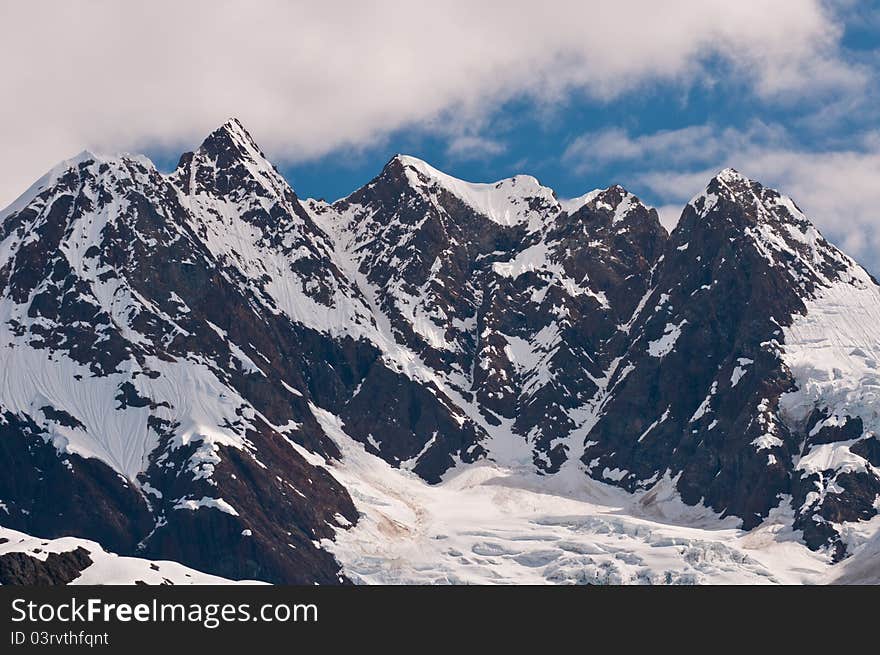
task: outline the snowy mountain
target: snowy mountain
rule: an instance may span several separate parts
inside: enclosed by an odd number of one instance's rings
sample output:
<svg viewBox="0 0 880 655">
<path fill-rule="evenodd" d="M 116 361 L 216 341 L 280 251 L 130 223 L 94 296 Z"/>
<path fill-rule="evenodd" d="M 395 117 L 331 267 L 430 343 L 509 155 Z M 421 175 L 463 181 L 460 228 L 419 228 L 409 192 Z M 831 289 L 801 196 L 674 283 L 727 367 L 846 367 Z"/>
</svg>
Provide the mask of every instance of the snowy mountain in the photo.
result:
<svg viewBox="0 0 880 655">
<path fill-rule="evenodd" d="M 165 176 L 143 157 L 82 154 L 50 171 L 0 216 L 0 525 L 19 534 L 92 540 L 91 552 L 170 561 L 222 578 L 301 583 L 396 581 L 831 581 L 845 561 L 847 580 L 878 575 L 865 560 L 880 522 L 879 403 L 880 288 L 870 275 L 821 236 L 792 200 L 728 168 L 686 206 L 676 230 L 667 235 L 655 211 L 618 185 L 566 201 L 528 175 L 482 185 L 455 179 L 412 157 L 398 155 L 368 184 L 335 203 L 300 199 L 237 120 L 226 122 Z M 537 526 L 557 545 L 523 548 Z M 602 536 L 616 533 L 631 561 L 618 558 Z M 479 524 L 490 537 L 474 543 Z M 696 566 L 708 556 L 724 565 Z"/>
<path fill-rule="evenodd" d="M 132 557 L 121 557 L 105 551 L 99 543 L 72 537 L 66 537 L 50 540 L 40 539 L 6 528 L 0 528 L 0 584 L 5 585 L 126 585 L 139 584 L 162 585 L 180 585 L 231 584 L 230 580 L 205 574 L 170 561 L 156 561 Z M 252 581 L 241 581 L 246 584 L 259 584 Z"/>
</svg>

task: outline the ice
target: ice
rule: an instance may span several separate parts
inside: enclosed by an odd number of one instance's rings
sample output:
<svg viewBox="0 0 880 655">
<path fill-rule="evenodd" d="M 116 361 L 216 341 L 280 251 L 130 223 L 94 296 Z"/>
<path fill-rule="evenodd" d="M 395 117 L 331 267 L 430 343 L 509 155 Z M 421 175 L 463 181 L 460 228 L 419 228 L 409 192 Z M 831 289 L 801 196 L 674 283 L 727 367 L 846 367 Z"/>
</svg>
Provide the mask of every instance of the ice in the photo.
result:
<svg viewBox="0 0 880 655">
<path fill-rule="evenodd" d="M 598 196 L 603 192 L 603 189 L 595 189 L 582 195 L 574 198 L 562 200 L 559 201 L 562 210 L 570 214 L 575 212 L 582 207 Z"/>
<path fill-rule="evenodd" d="M 861 418 L 865 434 L 880 434 L 880 386 L 875 363 L 880 360 L 880 290 L 862 269 L 854 265 L 846 278 L 818 291 L 815 298 L 806 303 L 806 313 L 797 316 L 791 325 L 784 328 L 783 360 L 791 371 L 799 389 L 784 396 L 781 403 L 791 421 L 802 421 L 815 406 L 829 414 L 826 425 L 846 423 L 846 417 Z M 803 455 L 796 467 L 809 473 L 824 470 L 873 470 L 875 475 L 880 475 L 864 458 L 849 451 L 850 441 L 830 444 L 819 444 Z"/>
<path fill-rule="evenodd" d="M 367 280 L 345 226 L 362 215 L 312 203 L 307 211 L 319 229 L 311 230 L 289 187 L 236 121 L 225 126 L 244 155 L 244 165 L 264 193 L 242 200 L 215 196 L 188 184 L 179 200 L 192 211 L 188 219 L 214 257 L 250 286 L 264 281 L 267 307 L 303 325 L 332 335 L 364 338 L 377 346 L 386 365 L 437 390 L 457 421 L 471 420 L 485 431 L 489 460 L 449 470 L 439 485 L 429 486 L 410 471 L 441 435 L 435 433 L 417 455 L 394 469 L 349 438 L 337 416 L 311 405 L 314 415 L 343 451 L 343 461 L 330 463 L 286 436 L 299 425 L 272 426 L 223 380 L 220 369 L 232 367 L 248 375 L 264 375 L 260 362 L 267 359 L 252 347 L 248 353 L 217 325 L 208 325 L 225 345 L 223 361 L 211 362 L 193 355 L 174 361 L 151 356 L 126 362 L 119 371 L 98 378 L 68 358 L 32 347 L 12 334 L 11 319 L 27 326 L 44 319 L 30 317 L 24 304 L 0 301 L 0 345 L 16 344 L 0 350 L 0 396 L 5 410 L 37 420 L 61 455 L 73 453 L 102 460 L 135 485 L 160 441 L 146 421 L 151 414 L 175 426 L 169 446 L 197 445 L 186 467 L 194 479 L 211 478 L 221 445 L 249 451 L 243 433 L 259 421 L 277 430 L 311 465 L 329 467 L 351 493 L 364 517 L 324 546 L 336 553 L 350 577 L 360 582 L 591 582 L 673 583 L 724 582 L 819 582 L 833 572 L 823 553 L 809 553 L 792 530 L 784 499 L 763 525 L 747 535 L 735 519 L 722 519 L 701 505 L 686 508 L 675 492 L 675 480 L 657 471 L 652 490 L 631 495 L 588 477 L 578 457 L 613 385 L 634 370 L 621 356 L 596 378 L 597 394 L 569 413 L 577 428 L 560 438 L 571 455 L 558 475 L 537 476 L 531 446 L 506 417 L 489 423 L 465 392 L 471 385 L 465 374 L 437 372 L 396 338 L 375 287 Z M 880 293 L 863 271 L 841 255 L 841 281 L 830 281 L 820 262 L 821 236 L 810 226 L 785 225 L 784 233 L 760 223 L 749 231 L 762 256 L 782 267 L 793 255 L 790 239 L 807 248 L 808 272 L 819 281 L 817 295 L 806 299 L 806 311 L 783 329 L 780 352 L 799 389 L 779 402 L 784 419 L 798 425 L 818 406 L 829 414 L 823 425 L 844 425 L 848 416 L 862 418 L 866 433 L 880 434 Z M 598 191 L 564 202 L 530 176 L 519 176 L 491 184 L 474 184 L 453 178 L 412 157 L 399 156 L 412 186 L 429 201 L 449 192 L 493 222 L 527 228 L 531 245 L 491 268 L 502 279 L 538 272 L 548 284 L 532 293 L 538 303 L 553 284 L 572 296 L 589 295 L 605 310 L 609 301 L 585 279 L 572 280 L 538 232 L 563 211 L 572 212 L 598 197 Z M 70 228 L 60 251 L 128 341 L 146 346 L 145 337 L 130 326 L 131 312 L 145 308 L 182 332 L 174 319 L 118 279 L 102 280 L 102 270 L 91 270 L 84 252 L 126 207 L 117 200 Z M 504 334 L 503 352 L 528 395 L 553 380 L 548 362 L 562 342 L 555 322 L 528 337 Z M 435 349 L 453 351 L 460 347 L 445 322 L 449 317 L 426 304 L 436 277 L 414 291 L 392 285 L 389 291 L 413 330 Z M 136 186 L 157 172 L 147 159 L 103 157 L 84 153 L 49 173 L 3 214 L 34 202 L 37 211 L 47 210 L 35 196 L 69 168 L 108 169 L 117 183 Z M 814 446 L 796 459 L 797 472 L 879 471 L 850 450 L 853 441 Z M 291 221 L 274 242 L 242 217 L 246 212 L 281 208 Z M 766 399 L 757 409 L 764 433 L 752 442 L 758 451 L 780 447 L 775 413 Z M 879 550 L 866 526 L 845 523 L 838 527 L 862 559 Z M 687 321 L 666 324 L 661 337 L 646 344 L 649 355 L 662 358 L 673 351 Z M 175 510 L 238 512 L 224 498 L 178 498 Z M 156 408 L 116 408 L 118 386 L 133 379 L 136 393 L 151 398 Z M 324 271 L 331 301 L 317 301 L 317 282 L 296 272 L 304 262 Z M 790 198 L 755 199 L 759 213 L 780 207 L 797 220 L 803 217 Z M 40 413 L 45 404 L 74 416 L 83 428 L 59 424 Z M 734 387 L 749 373 L 753 360 L 740 356 L 729 376 Z M 592 473 L 612 482 L 626 479 L 630 471 L 594 466 Z M 651 288 L 621 330 L 627 333 L 655 296 Z M 22 245 L 12 236 L 0 243 L 0 266 Z M 636 200 L 625 194 L 611 221 L 624 222 Z M 717 380 L 692 418 L 693 422 L 711 413 Z M 691 201 L 704 216 L 719 199 L 708 192 Z M 464 332 L 476 330 L 476 317 L 456 316 L 449 323 Z M 669 416 L 670 407 L 637 438 L 640 443 Z M 724 186 L 745 180 L 733 170 L 718 175 Z M 191 311 L 178 295 L 170 295 L 182 315 Z M 814 495 L 837 490 L 832 477 Z M 660 294 L 654 312 L 668 306 L 669 295 Z M 144 494 L 162 497 L 159 491 L 143 483 Z M 444 264 L 438 256 L 430 269 L 436 275 Z M 786 268 L 798 283 L 806 274 Z M 301 392 L 281 381 L 288 393 L 301 397 Z M 530 201 L 547 205 L 537 212 Z"/>
<path fill-rule="evenodd" d="M 601 307 L 606 308 L 610 306 L 604 293 L 600 291 L 595 291 L 587 284 L 588 280 L 576 281 L 567 275 L 561 263 L 555 261 L 551 258 L 549 245 L 543 241 L 521 251 L 512 259 L 506 262 L 499 262 L 493 263 L 492 269 L 497 275 L 515 279 L 528 272 L 543 271 L 551 276 L 548 286 L 558 284 L 571 296 L 588 295 L 596 299 Z M 533 301 L 540 301 L 541 298 L 533 296 Z M 546 295 L 546 288 L 542 291 Z"/>
<path fill-rule="evenodd" d="M 189 510 L 193 511 L 205 507 L 216 509 L 222 512 L 227 513 L 233 516 L 239 516 L 238 512 L 227 502 L 221 498 L 203 497 L 197 500 L 182 498 L 178 500 L 174 507 L 175 510 Z"/>
<path fill-rule="evenodd" d="M 631 494 L 588 478 L 574 466 L 550 478 L 486 461 L 449 472 L 440 484 L 430 486 L 409 471 L 396 469 L 365 451 L 363 445 L 348 437 L 339 418 L 315 407 L 312 412 L 343 453 L 341 461 L 332 463 L 330 470 L 351 492 L 362 517 L 352 529 L 337 531 L 335 541 L 322 541 L 343 565 L 345 573 L 358 584 L 408 583 L 413 584 L 574 584 L 819 583 L 837 572 L 825 556 L 808 550 L 791 530 L 791 510 L 784 510 L 785 500 L 761 526 L 748 533 L 738 529 L 736 520 L 722 519 L 706 508 L 685 506 L 674 490 L 675 481 L 665 477 L 651 491 Z"/>
<path fill-rule="evenodd" d="M 666 410 L 664 412 L 660 418 L 651 423 L 639 437 L 637 441 L 642 442 L 645 437 L 656 427 L 667 419 L 671 410 L 671 406 L 667 406 Z"/>
<path fill-rule="evenodd" d="M 663 335 L 658 339 L 649 342 L 647 351 L 650 355 L 658 358 L 663 357 L 673 350 L 676 342 L 681 334 L 682 327 L 688 322 L 684 318 L 680 323 L 676 324 L 670 323 L 665 326 Z"/>
<path fill-rule="evenodd" d="M 693 422 L 698 420 L 707 413 L 711 412 L 711 403 L 712 397 L 716 394 L 718 387 L 718 381 L 713 381 L 712 385 L 707 395 L 700 405 L 691 417 L 690 422 Z"/>
<path fill-rule="evenodd" d="M 746 373 L 747 371 L 747 366 L 753 363 L 753 360 L 746 358 L 737 358 L 737 365 L 734 369 L 731 375 L 731 386 L 735 387 Z"/>
</svg>

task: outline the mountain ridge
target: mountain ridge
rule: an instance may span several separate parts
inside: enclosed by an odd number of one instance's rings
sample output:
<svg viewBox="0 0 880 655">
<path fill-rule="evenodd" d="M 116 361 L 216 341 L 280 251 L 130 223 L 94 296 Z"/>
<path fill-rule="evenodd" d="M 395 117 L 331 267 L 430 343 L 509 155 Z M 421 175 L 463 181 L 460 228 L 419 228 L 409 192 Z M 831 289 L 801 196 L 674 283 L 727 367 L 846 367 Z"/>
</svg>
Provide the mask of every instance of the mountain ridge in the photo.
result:
<svg viewBox="0 0 880 655">
<path fill-rule="evenodd" d="M 0 357 L 7 373 L 0 388 L 0 430 L 7 460 L 0 494 L 11 528 L 56 537 L 75 534 L 126 554 L 164 557 L 220 576 L 278 581 L 346 582 L 342 566 L 321 544 L 358 523 L 357 503 L 332 471 L 342 454 L 328 416 L 369 453 L 434 485 L 481 459 L 550 478 L 573 473 L 641 494 L 667 480 L 687 504 L 707 507 L 754 530 L 787 502 L 806 544 L 841 560 L 861 544 L 852 531 L 877 515 L 880 475 L 873 408 L 874 316 L 880 316 L 877 280 L 822 237 L 792 200 L 726 168 L 686 205 L 677 228 L 668 234 L 654 210 L 617 184 L 564 202 L 530 175 L 481 184 L 460 181 L 411 156 L 395 155 L 372 181 L 334 204 L 299 198 L 238 121 L 230 118 L 165 176 L 144 157 L 80 155 L 54 168 L 3 212 L 0 233 Z M 48 478 L 58 490 L 75 490 L 60 519 L 31 496 Z M 204 534 L 223 535 L 217 543 L 205 544 Z M 839 333 L 846 346 L 821 336 Z"/>
</svg>

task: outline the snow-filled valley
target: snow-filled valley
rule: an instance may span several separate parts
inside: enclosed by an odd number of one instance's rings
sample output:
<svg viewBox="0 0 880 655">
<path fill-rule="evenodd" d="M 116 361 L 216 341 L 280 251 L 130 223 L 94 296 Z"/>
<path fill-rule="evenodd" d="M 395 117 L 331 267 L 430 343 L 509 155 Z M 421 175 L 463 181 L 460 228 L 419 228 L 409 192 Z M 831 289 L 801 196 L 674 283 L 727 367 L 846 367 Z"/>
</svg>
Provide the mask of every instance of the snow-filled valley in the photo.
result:
<svg viewBox="0 0 880 655">
<path fill-rule="evenodd" d="M 335 416 L 317 410 L 320 421 L 341 447 L 344 457 L 330 469 L 350 490 L 362 515 L 356 527 L 338 531 L 335 541 L 324 542 L 343 564 L 346 574 L 360 584 L 813 584 L 829 582 L 838 574 L 827 556 L 810 551 L 791 528 L 791 513 L 783 509 L 773 512 L 761 526 L 750 531 L 740 530 L 736 519 L 721 519 L 709 509 L 684 505 L 667 479 L 649 491 L 632 495 L 587 477 L 575 468 L 549 478 L 525 469 L 517 470 L 486 462 L 450 472 L 439 485 L 429 485 L 410 472 L 392 468 L 346 435 Z"/>
</svg>

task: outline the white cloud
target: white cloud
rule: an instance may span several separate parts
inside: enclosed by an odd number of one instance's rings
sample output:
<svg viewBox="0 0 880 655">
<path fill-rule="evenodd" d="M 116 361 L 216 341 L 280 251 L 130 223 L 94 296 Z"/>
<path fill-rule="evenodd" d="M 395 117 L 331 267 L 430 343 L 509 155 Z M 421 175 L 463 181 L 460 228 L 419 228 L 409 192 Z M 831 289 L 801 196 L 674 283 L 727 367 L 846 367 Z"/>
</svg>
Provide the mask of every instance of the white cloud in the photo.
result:
<svg viewBox="0 0 880 655">
<path fill-rule="evenodd" d="M 505 145 L 498 141 L 484 137 L 473 135 L 463 135 L 452 138 L 449 143 L 446 152 L 449 157 L 459 160 L 485 159 L 503 153 L 506 149 Z"/>
<path fill-rule="evenodd" d="M 274 159 L 305 160 L 345 146 L 363 146 L 406 126 L 422 127 L 450 115 L 463 123 L 483 117 L 512 97 L 524 95 L 549 104 L 575 91 L 602 100 L 655 81 L 689 82 L 712 78 L 706 61 L 720 59 L 761 97 L 777 99 L 831 89 L 858 87 L 865 79 L 861 69 L 843 63 L 837 50 L 840 28 L 822 0 L 689 0 L 545 1 L 539 6 L 525 0 L 450 1 L 441 3 L 361 2 L 320 3 L 268 1 L 252 4 L 215 0 L 120 2 L 105 0 L 54 2 L 1 3 L 0 20 L 7 28 L 0 43 L 0 83 L 5 101 L 0 104 L 0 205 L 5 204 L 55 162 L 87 147 L 99 150 L 136 150 L 159 143 L 172 148 L 189 147 L 232 114 L 240 117 Z"/>
<path fill-rule="evenodd" d="M 565 150 L 563 159 L 572 163 L 578 172 L 584 172 L 593 168 L 603 168 L 611 163 L 636 161 L 644 164 L 650 161 L 659 161 L 668 167 L 699 163 L 712 163 L 728 152 L 739 150 L 754 142 L 781 143 L 787 138 L 784 128 L 755 121 L 747 129 L 725 128 L 711 124 L 698 125 L 672 130 L 665 130 L 633 137 L 626 131 L 619 128 L 610 128 L 589 133 L 577 137 Z"/>
</svg>

